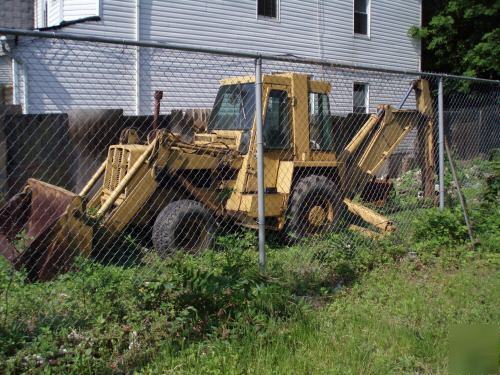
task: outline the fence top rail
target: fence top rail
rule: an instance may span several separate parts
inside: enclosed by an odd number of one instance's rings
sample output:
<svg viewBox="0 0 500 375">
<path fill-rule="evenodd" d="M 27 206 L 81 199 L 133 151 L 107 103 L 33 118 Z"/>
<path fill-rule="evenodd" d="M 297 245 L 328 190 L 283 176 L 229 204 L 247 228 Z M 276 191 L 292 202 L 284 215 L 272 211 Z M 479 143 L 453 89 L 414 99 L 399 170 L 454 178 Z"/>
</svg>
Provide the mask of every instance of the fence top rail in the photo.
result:
<svg viewBox="0 0 500 375">
<path fill-rule="evenodd" d="M 306 58 L 289 55 L 277 55 L 262 53 L 249 52 L 236 50 L 216 49 L 155 42 L 138 41 L 126 39 L 93 36 L 80 34 L 39 31 L 35 30 L 2 28 L 0 26 L 0 35 L 22 36 L 38 38 L 68 40 L 137 47 L 142 47 L 212 54 L 244 58 L 260 59 L 264 60 L 288 62 L 303 64 L 310 64 L 328 67 L 370 71 L 384 73 L 419 76 L 458 79 L 470 81 L 500 85 L 500 81 L 496 80 L 462 76 L 440 73 L 434 73 L 418 71 L 382 68 L 371 65 L 353 64 L 340 63 L 331 60 L 312 58 Z"/>
</svg>

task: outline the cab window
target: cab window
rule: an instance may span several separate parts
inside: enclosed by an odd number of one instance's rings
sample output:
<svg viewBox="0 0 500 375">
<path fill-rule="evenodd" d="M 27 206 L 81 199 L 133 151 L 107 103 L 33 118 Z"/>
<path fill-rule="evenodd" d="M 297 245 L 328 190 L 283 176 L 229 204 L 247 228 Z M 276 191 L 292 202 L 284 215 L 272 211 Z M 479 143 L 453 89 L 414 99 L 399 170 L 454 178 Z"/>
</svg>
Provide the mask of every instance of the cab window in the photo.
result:
<svg viewBox="0 0 500 375">
<path fill-rule="evenodd" d="M 333 150 L 333 123 L 329 107 L 329 99 L 327 94 L 315 93 L 310 93 L 309 96 L 310 134 L 310 146 L 312 151 L 329 151 Z"/>
<path fill-rule="evenodd" d="M 268 101 L 263 132 L 264 143 L 265 149 L 282 149 L 289 148 L 291 143 L 291 128 L 290 119 L 291 117 L 289 100 L 287 92 L 282 90 L 271 90 Z"/>
</svg>

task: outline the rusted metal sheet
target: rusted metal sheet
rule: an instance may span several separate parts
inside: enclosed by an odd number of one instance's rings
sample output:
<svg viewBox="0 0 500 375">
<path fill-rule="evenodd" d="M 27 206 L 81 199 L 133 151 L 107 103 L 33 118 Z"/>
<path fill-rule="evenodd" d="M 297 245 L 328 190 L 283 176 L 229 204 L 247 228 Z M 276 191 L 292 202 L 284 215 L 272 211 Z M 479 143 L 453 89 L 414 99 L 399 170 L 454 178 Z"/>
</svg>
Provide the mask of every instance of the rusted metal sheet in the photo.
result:
<svg viewBox="0 0 500 375">
<path fill-rule="evenodd" d="M 33 281 L 38 280 L 48 280 L 60 273 L 68 270 L 76 256 L 82 252 L 87 254 L 91 252 L 92 230 L 81 221 L 84 214 L 81 198 L 75 194 L 61 188 L 33 179 L 29 179 L 28 183 L 21 193 L 15 196 L 4 206 L 0 210 L 0 218 L 2 222 L 0 229 L 0 253 L 12 263 L 16 269 L 26 269 L 29 279 Z"/>
</svg>

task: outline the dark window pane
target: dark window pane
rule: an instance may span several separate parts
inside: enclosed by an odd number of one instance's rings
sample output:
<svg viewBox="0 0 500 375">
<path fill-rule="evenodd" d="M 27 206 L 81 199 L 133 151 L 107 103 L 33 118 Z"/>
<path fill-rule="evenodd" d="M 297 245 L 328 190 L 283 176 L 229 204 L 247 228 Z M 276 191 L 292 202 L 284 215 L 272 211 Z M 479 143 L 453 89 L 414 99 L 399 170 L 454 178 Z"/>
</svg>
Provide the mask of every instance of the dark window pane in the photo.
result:
<svg viewBox="0 0 500 375">
<path fill-rule="evenodd" d="M 258 0 L 257 7 L 258 5 L 258 7 L 257 11 L 259 16 L 271 17 L 272 18 L 277 18 L 277 1 L 279 0 Z"/>
<path fill-rule="evenodd" d="M 356 34 L 360 34 L 367 35 L 368 33 L 368 15 L 363 13 L 359 13 L 355 12 L 354 17 L 354 31 Z"/>
<path fill-rule="evenodd" d="M 328 97 L 326 94 L 310 93 L 309 96 L 310 130 L 310 148 L 314 151 L 328 151 L 332 150 L 333 144 L 333 122 L 330 113 Z"/>
<path fill-rule="evenodd" d="M 282 149 L 290 147 L 291 134 L 290 111 L 288 96 L 286 91 L 273 90 L 270 94 L 268 101 L 263 134 L 265 149 Z"/>
<path fill-rule="evenodd" d="M 254 84 L 240 84 L 223 86 L 219 90 L 210 117 L 208 127 L 210 131 L 215 130 L 247 130 L 251 128 L 254 120 L 255 104 L 255 88 Z"/>
<path fill-rule="evenodd" d="M 363 83 L 355 83 L 353 90 L 353 113 L 366 113 L 368 104 L 368 85 Z"/>
<path fill-rule="evenodd" d="M 366 13 L 368 13 L 368 0 L 355 0 L 354 3 L 354 8 L 355 12 Z"/>
</svg>

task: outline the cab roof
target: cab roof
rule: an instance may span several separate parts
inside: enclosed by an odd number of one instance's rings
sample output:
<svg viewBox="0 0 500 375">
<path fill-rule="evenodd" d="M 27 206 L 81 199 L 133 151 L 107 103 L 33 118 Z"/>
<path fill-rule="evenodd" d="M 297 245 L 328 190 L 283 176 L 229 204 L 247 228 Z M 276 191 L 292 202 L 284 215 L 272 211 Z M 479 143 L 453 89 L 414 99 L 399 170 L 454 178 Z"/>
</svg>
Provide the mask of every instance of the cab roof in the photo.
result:
<svg viewBox="0 0 500 375">
<path fill-rule="evenodd" d="M 291 85 L 294 79 L 300 77 L 306 76 L 308 78 L 309 86 L 309 91 L 320 93 L 329 93 L 331 90 L 331 84 L 325 81 L 315 80 L 311 79 L 311 75 L 301 73 L 291 72 L 277 72 L 279 73 L 263 74 L 263 83 L 266 84 L 287 85 Z M 220 80 L 220 86 L 239 84 L 251 83 L 255 83 L 255 75 L 249 75 L 247 76 L 231 77 Z"/>
</svg>

